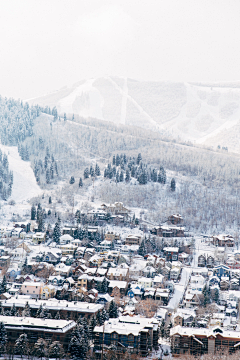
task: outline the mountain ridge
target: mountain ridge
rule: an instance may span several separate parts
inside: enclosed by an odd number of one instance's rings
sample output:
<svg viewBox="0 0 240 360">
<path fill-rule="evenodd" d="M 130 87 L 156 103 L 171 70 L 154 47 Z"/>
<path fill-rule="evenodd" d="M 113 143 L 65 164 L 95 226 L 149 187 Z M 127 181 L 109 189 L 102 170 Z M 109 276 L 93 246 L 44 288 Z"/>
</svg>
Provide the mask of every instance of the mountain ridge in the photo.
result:
<svg viewBox="0 0 240 360">
<path fill-rule="evenodd" d="M 116 124 L 129 125 L 160 132 L 185 141 L 190 141 L 214 147 L 220 146 L 239 153 L 240 149 L 235 138 L 240 134 L 240 130 L 238 126 L 240 118 L 240 82 L 199 83 L 187 82 L 183 83 L 177 82 L 150 82 L 117 77 L 102 77 L 102 78 L 83 80 L 70 87 L 66 87 L 47 95 L 33 99 L 29 99 L 29 105 L 38 104 L 42 106 L 57 107 L 59 114 L 76 114 L 85 118 L 89 117 L 112 122 Z M 223 135 L 227 132 L 226 139 Z"/>
</svg>

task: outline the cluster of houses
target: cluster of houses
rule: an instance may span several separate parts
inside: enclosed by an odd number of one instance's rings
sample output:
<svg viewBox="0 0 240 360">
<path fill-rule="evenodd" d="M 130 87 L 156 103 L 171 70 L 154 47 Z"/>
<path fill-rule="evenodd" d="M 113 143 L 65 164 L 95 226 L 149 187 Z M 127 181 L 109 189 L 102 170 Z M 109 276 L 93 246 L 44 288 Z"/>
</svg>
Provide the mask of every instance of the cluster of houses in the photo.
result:
<svg viewBox="0 0 240 360">
<path fill-rule="evenodd" d="M 31 318 L 31 329 L 27 317 L 20 317 L 0 315 L 0 321 L 4 322 L 10 340 L 15 341 L 20 331 L 28 334 L 30 342 L 36 342 L 40 328 L 45 339 L 52 340 L 58 339 L 66 348 L 79 316 L 90 319 L 109 306 L 113 298 L 118 305 L 118 318 L 106 320 L 103 325 L 94 327 L 94 351 L 100 356 L 111 345 L 115 345 L 116 351 L 120 358 L 125 351 L 146 356 L 154 349 L 158 349 L 160 328 L 164 321 L 173 325 L 170 331 L 171 348 L 173 356 L 179 356 L 186 353 L 196 355 L 216 352 L 219 348 L 227 347 L 230 352 L 237 351 L 240 343 L 240 333 L 238 325 L 240 297 L 240 251 L 236 250 L 234 238 L 229 235 L 219 235 L 208 238 L 209 246 L 202 250 L 195 248 L 193 238 L 187 235 L 180 214 L 171 215 L 163 225 L 149 229 L 149 236 L 155 236 L 160 245 L 157 252 L 141 254 L 140 249 L 147 237 L 139 230 L 124 232 L 124 236 L 114 230 L 114 224 L 124 226 L 131 216 L 130 211 L 119 202 L 111 205 L 102 204 L 100 208 L 88 212 L 87 216 L 101 225 L 111 217 L 114 231 L 102 232 L 101 241 L 93 242 L 74 238 L 76 226 L 63 225 L 58 245 L 44 232 L 39 232 L 34 221 L 19 223 L 0 229 L 0 269 L 7 279 L 6 291 L 0 294 L 2 311 L 10 314 L 13 307 L 21 314 L 27 302 L 33 317 L 40 307 L 48 312 L 52 319 Z M 99 227 L 87 224 L 84 229 L 86 234 L 95 236 L 99 231 Z M 155 309 L 149 318 L 143 307 L 143 303 Z M 54 319 L 59 313 L 61 314 L 61 320 Z"/>
</svg>

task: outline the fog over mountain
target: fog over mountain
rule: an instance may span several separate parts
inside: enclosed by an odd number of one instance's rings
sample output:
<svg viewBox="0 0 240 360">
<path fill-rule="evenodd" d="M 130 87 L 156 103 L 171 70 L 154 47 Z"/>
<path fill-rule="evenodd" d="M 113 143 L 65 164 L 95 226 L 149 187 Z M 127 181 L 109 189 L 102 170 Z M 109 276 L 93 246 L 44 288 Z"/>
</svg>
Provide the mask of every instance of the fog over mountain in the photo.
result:
<svg viewBox="0 0 240 360">
<path fill-rule="evenodd" d="M 240 152 L 240 145 L 238 140 L 240 120 L 240 82 L 224 83 L 157 82 L 137 81 L 132 79 L 116 77 L 103 77 L 95 79 L 83 80 L 71 86 L 38 98 L 27 100 L 31 104 L 38 104 L 44 106 L 57 107 L 59 113 L 74 114 L 87 118 L 89 117 L 112 122 L 116 124 L 130 125 L 159 131 L 180 139 L 216 147 L 219 145 L 233 152 Z"/>
</svg>

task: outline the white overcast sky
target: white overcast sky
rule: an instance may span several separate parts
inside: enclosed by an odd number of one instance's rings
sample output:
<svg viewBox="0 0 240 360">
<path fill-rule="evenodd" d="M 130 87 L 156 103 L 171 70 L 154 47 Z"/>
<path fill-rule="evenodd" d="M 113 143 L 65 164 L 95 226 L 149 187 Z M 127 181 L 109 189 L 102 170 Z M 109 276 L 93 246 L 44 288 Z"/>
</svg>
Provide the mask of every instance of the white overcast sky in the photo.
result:
<svg viewBox="0 0 240 360">
<path fill-rule="evenodd" d="M 240 80 L 240 0 L 93 0 L 0 0 L 0 95 L 24 98 L 35 97 L 87 78 L 111 75 L 125 76 L 141 80 L 200 81 L 231 81 Z"/>
</svg>

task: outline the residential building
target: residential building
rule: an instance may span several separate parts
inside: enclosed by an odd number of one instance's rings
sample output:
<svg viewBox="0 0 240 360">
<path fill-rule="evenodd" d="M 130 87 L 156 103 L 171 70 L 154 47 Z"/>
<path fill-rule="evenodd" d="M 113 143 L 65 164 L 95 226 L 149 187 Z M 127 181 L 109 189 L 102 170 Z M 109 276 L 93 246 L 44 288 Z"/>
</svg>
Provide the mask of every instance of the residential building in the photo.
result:
<svg viewBox="0 0 240 360">
<path fill-rule="evenodd" d="M 20 334 L 26 334 L 28 339 L 29 343 L 34 345 L 39 338 L 42 338 L 51 343 L 55 341 L 60 341 L 64 348 L 67 349 L 69 342 L 71 338 L 71 333 L 76 325 L 75 321 L 69 320 L 43 319 L 39 318 L 27 317 L 22 317 L 4 316 L 0 315 L 0 321 L 4 324 L 6 329 L 8 342 L 12 343 L 14 345 Z"/>
<path fill-rule="evenodd" d="M 179 325 L 174 327 L 170 330 L 171 343 L 172 351 L 173 356 L 178 356 L 182 354 L 188 354 L 197 356 L 203 354 L 213 354 L 221 350 L 222 351 L 226 350 L 232 353 L 239 350 L 240 344 L 240 332 L 225 330 L 219 327 L 210 328 L 187 328 Z"/>
<path fill-rule="evenodd" d="M 46 233 L 40 232 L 35 232 L 37 233 L 33 234 L 32 239 L 33 243 L 36 244 L 40 244 L 45 243 L 46 239 Z"/>
<path fill-rule="evenodd" d="M 35 299 L 40 299 L 42 294 L 42 289 L 44 284 L 41 282 L 30 281 L 26 281 L 22 284 L 21 289 L 21 293 L 24 295 L 28 295 Z"/>
</svg>

